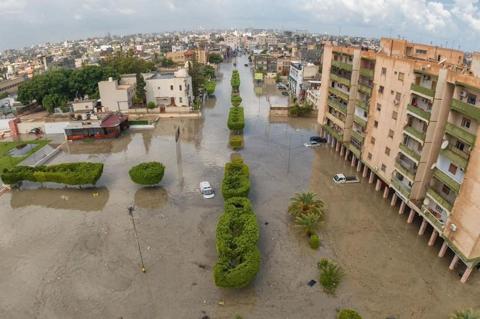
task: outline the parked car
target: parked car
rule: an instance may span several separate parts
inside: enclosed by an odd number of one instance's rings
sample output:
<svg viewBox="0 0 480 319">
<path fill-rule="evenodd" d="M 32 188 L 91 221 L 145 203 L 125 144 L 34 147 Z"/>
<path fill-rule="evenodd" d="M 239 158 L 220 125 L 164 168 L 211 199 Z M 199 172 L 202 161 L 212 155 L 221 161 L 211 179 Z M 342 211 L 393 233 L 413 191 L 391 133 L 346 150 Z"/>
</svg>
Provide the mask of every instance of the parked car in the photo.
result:
<svg viewBox="0 0 480 319">
<path fill-rule="evenodd" d="M 319 147 L 321 144 L 315 141 L 311 141 L 308 143 L 304 143 L 304 146 L 310 148 Z"/>
<path fill-rule="evenodd" d="M 346 176 L 340 172 L 333 177 L 333 181 L 337 184 L 354 183 L 359 183 L 360 181 L 358 177 L 356 176 Z"/>
<path fill-rule="evenodd" d="M 204 198 L 209 199 L 214 197 L 215 195 L 215 193 L 213 189 L 208 181 L 202 181 L 200 184 L 200 191 Z"/>
<path fill-rule="evenodd" d="M 276 85 L 279 90 L 285 90 L 287 89 L 286 85 L 282 83 L 279 83 Z"/>
<path fill-rule="evenodd" d="M 313 142 L 314 141 L 318 143 L 327 143 L 327 139 L 319 136 L 311 136 L 309 140 L 311 141 L 309 142 Z"/>
<path fill-rule="evenodd" d="M 248 67 L 250 65 L 246 63 L 246 64 L 243 65 L 246 67 Z"/>
<path fill-rule="evenodd" d="M 286 91 L 282 91 L 281 95 L 282 94 L 284 96 L 289 96 L 289 93 Z"/>
</svg>

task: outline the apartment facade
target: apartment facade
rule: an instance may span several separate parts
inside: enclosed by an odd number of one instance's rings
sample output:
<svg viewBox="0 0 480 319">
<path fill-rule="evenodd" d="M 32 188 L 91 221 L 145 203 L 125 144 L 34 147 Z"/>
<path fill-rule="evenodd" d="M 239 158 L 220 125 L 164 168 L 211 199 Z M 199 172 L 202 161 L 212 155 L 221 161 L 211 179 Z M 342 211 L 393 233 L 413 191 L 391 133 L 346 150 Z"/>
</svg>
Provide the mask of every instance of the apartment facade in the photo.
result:
<svg viewBox="0 0 480 319">
<path fill-rule="evenodd" d="M 131 108 L 133 104 L 133 97 L 135 93 L 135 88 L 134 84 L 122 84 L 117 80 L 112 79 L 114 78 L 110 78 L 106 81 L 100 81 L 98 84 L 100 97 L 102 106 L 104 107 L 106 111 L 117 112 L 127 112 L 129 108 Z"/>
<path fill-rule="evenodd" d="M 288 80 L 290 94 L 298 99 L 303 100 L 305 96 L 307 88 L 305 85 L 309 80 L 314 80 L 318 78 L 318 73 L 319 67 L 316 65 L 308 63 L 306 64 L 299 62 L 291 61 L 290 66 Z"/>
<path fill-rule="evenodd" d="M 463 63 L 463 52 L 419 44 L 411 43 L 404 40 L 381 39 L 381 52 L 364 51 L 360 48 L 325 46 L 323 62 L 322 84 L 318 108 L 318 120 L 324 134 L 334 148 L 373 184 L 378 192 L 382 189 L 385 198 L 391 196 L 391 206 L 398 205 L 400 213 L 409 212 L 407 222 L 411 223 L 415 217 L 421 218 L 420 235 L 430 231 L 429 245 L 433 246 L 438 237 L 444 239 L 439 254 L 442 258 L 449 248 L 455 254 L 449 268 L 454 269 L 461 260 L 466 267 L 460 280 L 465 283 L 473 269 L 480 263 L 480 202 L 475 200 L 480 194 L 480 145 L 476 147 L 476 137 L 479 133 L 480 109 L 480 80 L 473 67 L 470 71 Z"/>
<path fill-rule="evenodd" d="M 184 108 L 191 107 L 193 102 L 192 80 L 186 69 L 181 68 L 175 72 L 156 73 L 144 76 L 146 84 L 145 91 L 146 89 L 146 98 L 147 102 L 154 102 L 156 105 L 166 109 L 174 107 Z"/>
</svg>

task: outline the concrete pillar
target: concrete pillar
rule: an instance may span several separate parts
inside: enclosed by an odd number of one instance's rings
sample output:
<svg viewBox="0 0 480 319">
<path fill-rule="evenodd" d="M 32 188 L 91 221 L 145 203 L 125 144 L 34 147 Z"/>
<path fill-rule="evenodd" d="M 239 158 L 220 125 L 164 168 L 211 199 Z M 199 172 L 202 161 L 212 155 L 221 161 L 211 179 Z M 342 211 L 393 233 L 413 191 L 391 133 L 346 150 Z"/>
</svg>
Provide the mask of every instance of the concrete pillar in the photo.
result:
<svg viewBox="0 0 480 319">
<path fill-rule="evenodd" d="M 462 282 L 460 283 L 466 283 L 466 282 L 468 279 L 473 269 L 473 267 L 467 267 L 467 268 L 462 276 L 460 281 Z"/>
<path fill-rule="evenodd" d="M 410 224 L 412 223 L 415 216 L 415 212 L 414 209 L 411 209 L 407 220 L 407 223 Z"/>
<path fill-rule="evenodd" d="M 341 146 L 339 142 L 337 140 L 335 148 L 336 153 L 337 152 L 339 152 L 341 148 Z"/>
<path fill-rule="evenodd" d="M 345 151 L 345 147 L 342 145 L 340 148 L 340 156 L 343 156 Z"/>
<path fill-rule="evenodd" d="M 459 259 L 458 255 L 455 254 L 449 266 L 450 271 L 451 270 L 454 270 L 457 264 Z"/>
<path fill-rule="evenodd" d="M 357 163 L 357 172 L 360 172 L 362 168 L 362 164 L 360 158 Z"/>
<path fill-rule="evenodd" d="M 366 178 L 365 177 L 367 176 L 368 172 L 368 166 L 366 165 L 364 165 L 362 177 Z"/>
<path fill-rule="evenodd" d="M 376 191 L 380 191 L 382 185 L 382 181 L 379 179 L 378 178 L 376 183 L 375 190 Z"/>
<path fill-rule="evenodd" d="M 370 171 L 369 182 L 369 184 L 372 184 L 374 180 L 375 176 L 375 175 L 373 171 Z"/>
<path fill-rule="evenodd" d="M 399 212 L 400 215 L 404 213 L 406 205 L 406 204 L 407 203 L 402 200 L 400 207 Z"/>
<path fill-rule="evenodd" d="M 331 148 L 335 147 L 335 140 L 332 136 L 331 138 L 331 145 L 330 143 L 331 147 Z"/>
<path fill-rule="evenodd" d="M 395 206 L 397 201 L 397 196 L 395 192 L 392 196 L 392 199 L 390 204 L 391 206 Z"/>
<path fill-rule="evenodd" d="M 386 185 L 384 189 L 383 196 L 384 199 L 388 198 L 389 192 L 389 187 Z"/>
<path fill-rule="evenodd" d="M 345 150 L 345 158 L 344 158 L 346 162 L 348 160 L 348 156 L 350 152 L 346 147 Z"/>
<path fill-rule="evenodd" d="M 438 257 L 443 257 L 445 254 L 448 248 L 447 242 L 445 241 L 444 241 L 439 252 Z"/>
<path fill-rule="evenodd" d="M 433 230 L 433 231 L 428 242 L 428 246 L 432 246 L 434 245 L 436 240 L 438 236 L 438 232 L 435 230 Z"/>
<path fill-rule="evenodd" d="M 356 157 L 353 155 L 352 154 L 351 167 L 355 167 L 356 163 Z"/>
<path fill-rule="evenodd" d="M 423 218 L 418 234 L 419 235 L 423 235 L 426 229 L 427 225 L 427 221 Z"/>
</svg>

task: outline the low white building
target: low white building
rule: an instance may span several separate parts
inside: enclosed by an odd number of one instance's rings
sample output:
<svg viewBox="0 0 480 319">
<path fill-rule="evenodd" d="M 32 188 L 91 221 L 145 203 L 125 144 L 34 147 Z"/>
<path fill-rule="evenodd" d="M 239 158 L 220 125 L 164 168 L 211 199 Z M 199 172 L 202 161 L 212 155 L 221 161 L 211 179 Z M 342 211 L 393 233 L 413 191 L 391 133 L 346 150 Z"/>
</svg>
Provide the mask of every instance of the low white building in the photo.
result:
<svg viewBox="0 0 480 319">
<path fill-rule="evenodd" d="M 143 75 L 146 83 L 146 97 L 147 103 L 152 102 L 161 107 L 191 107 L 193 103 L 193 99 L 192 80 L 186 69 L 181 68 L 175 72 L 167 72 L 159 73 L 159 72 L 148 75 Z"/>
<path fill-rule="evenodd" d="M 116 111 L 127 112 L 129 108 L 131 108 L 133 104 L 132 100 L 135 92 L 135 88 L 134 84 L 121 84 L 116 80 L 110 78 L 106 81 L 101 81 L 98 83 L 99 89 L 99 93 L 102 105 L 105 109 L 105 111 Z"/>
</svg>

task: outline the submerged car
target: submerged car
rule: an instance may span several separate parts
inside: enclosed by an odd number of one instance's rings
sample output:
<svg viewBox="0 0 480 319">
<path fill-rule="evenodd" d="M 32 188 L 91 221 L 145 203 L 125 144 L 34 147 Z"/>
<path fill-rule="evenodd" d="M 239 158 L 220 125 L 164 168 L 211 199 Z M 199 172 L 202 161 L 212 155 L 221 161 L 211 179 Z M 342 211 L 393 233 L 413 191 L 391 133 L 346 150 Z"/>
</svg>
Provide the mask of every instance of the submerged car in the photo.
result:
<svg viewBox="0 0 480 319">
<path fill-rule="evenodd" d="M 309 140 L 311 141 L 309 142 L 325 143 L 327 143 L 327 139 L 323 137 L 319 136 L 311 136 Z"/>
<path fill-rule="evenodd" d="M 209 199 L 214 197 L 215 195 L 215 193 L 213 189 L 208 181 L 202 181 L 200 184 L 200 191 L 204 198 Z"/>
</svg>

